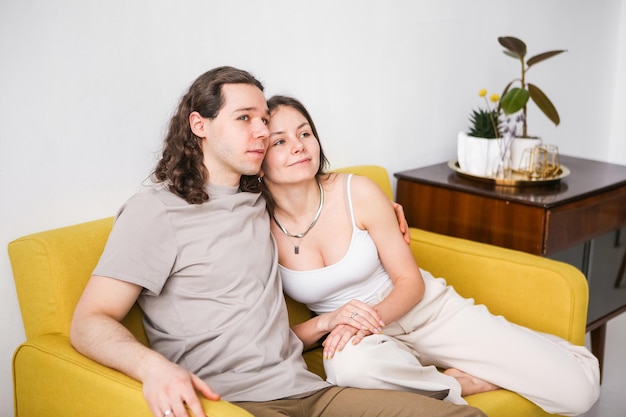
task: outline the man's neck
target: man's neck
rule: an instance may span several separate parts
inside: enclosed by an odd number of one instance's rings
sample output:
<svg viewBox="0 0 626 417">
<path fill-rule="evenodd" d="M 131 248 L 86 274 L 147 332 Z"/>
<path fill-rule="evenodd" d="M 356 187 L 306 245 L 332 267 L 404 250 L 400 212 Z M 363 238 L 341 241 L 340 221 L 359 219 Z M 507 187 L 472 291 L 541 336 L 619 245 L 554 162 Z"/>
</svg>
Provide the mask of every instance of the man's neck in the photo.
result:
<svg viewBox="0 0 626 417">
<path fill-rule="evenodd" d="M 213 170 L 209 169 L 209 183 L 218 186 L 231 187 L 240 186 L 241 174 L 214 169 Z"/>
</svg>

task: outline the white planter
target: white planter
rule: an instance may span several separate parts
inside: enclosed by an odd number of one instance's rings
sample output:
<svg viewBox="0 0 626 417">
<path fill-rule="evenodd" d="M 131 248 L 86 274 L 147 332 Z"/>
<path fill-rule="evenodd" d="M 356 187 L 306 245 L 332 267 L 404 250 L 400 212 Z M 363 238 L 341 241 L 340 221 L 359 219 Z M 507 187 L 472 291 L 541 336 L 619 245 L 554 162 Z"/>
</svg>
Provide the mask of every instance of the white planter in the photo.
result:
<svg viewBox="0 0 626 417">
<path fill-rule="evenodd" d="M 511 144 L 511 155 L 512 169 L 516 171 L 520 169 L 520 167 L 527 167 L 529 161 L 523 161 L 522 158 L 524 154 L 524 149 L 531 149 L 537 146 L 542 144 L 542 140 L 539 138 L 515 138 Z"/>
<path fill-rule="evenodd" d="M 494 176 L 497 168 L 500 154 L 501 139 L 496 139 L 478 138 L 469 136 L 464 132 L 459 132 L 457 142 L 457 156 L 460 169 L 468 174 L 485 177 L 490 177 Z"/>
</svg>

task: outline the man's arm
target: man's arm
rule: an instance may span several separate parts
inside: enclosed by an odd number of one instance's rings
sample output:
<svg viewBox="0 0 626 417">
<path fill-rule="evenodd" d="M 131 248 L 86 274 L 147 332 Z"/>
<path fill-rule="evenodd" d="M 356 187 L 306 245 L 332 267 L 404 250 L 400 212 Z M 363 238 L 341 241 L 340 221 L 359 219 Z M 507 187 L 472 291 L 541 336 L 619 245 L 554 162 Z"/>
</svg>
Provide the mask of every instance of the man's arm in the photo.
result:
<svg viewBox="0 0 626 417">
<path fill-rule="evenodd" d="M 81 353 L 102 364 L 120 371 L 143 383 L 143 395 L 155 417 L 162 417 L 167 409 L 177 417 L 189 417 L 184 404 L 197 416 L 206 416 L 195 391 L 201 392 L 207 399 L 219 400 L 219 395 L 215 394 L 210 387 L 196 376 L 170 361 L 157 352 L 141 344 L 120 322 L 130 310 L 136 301 L 141 291 L 139 286 L 110 278 L 92 275 L 75 309 L 70 331 L 71 344 Z"/>
</svg>

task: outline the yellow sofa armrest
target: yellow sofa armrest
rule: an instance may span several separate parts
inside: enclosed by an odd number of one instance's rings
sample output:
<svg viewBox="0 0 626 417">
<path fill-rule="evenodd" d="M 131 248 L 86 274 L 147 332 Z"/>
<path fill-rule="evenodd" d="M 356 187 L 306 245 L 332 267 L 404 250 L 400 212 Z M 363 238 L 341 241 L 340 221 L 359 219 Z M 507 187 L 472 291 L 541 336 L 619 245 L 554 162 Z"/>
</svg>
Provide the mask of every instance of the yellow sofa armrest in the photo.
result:
<svg viewBox="0 0 626 417">
<path fill-rule="evenodd" d="M 459 294 L 467 298 L 473 298 L 477 303 L 486 305 L 493 314 L 504 316 L 510 321 L 538 331 L 554 334 L 579 345 L 584 345 L 584 340 L 588 298 L 588 288 L 585 276 L 577 269 L 569 264 L 521 252 L 411 228 L 411 249 L 420 267 L 430 272 L 436 277 L 445 278 L 448 284 L 453 286 Z"/>
<path fill-rule="evenodd" d="M 13 358 L 13 374 L 15 394 L 15 416 L 25 417 L 36 416 L 62 417 L 71 416 L 109 417 L 114 416 L 153 417 L 143 396 L 141 383 L 119 372 L 101 365 L 87 358 L 74 350 L 66 336 L 60 335 L 45 335 L 32 338 L 18 347 Z M 201 399 L 208 417 L 252 417 L 247 411 L 226 401 L 212 401 Z"/>
<path fill-rule="evenodd" d="M 74 308 L 102 252 L 113 223 L 113 217 L 41 232 L 22 237 L 9 243 L 8 250 L 27 339 L 40 335 L 56 333 L 68 335 Z"/>
</svg>

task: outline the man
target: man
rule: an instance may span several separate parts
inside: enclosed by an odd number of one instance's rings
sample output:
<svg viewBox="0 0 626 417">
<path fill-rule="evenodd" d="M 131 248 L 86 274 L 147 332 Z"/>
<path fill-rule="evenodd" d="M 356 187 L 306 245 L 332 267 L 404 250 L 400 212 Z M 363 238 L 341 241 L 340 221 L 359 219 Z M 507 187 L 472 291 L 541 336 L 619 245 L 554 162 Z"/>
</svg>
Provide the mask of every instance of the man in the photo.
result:
<svg viewBox="0 0 626 417">
<path fill-rule="evenodd" d="M 144 396 L 155 417 L 169 416 L 186 417 L 189 409 L 197 416 L 206 416 L 195 391 L 212 400 L 222 398 L 235 402 L 258 416 L 290 415 L 325 416 L 374 416 L 383 412 L 401 416 L 483 416 L 480 412 L 469 407 L 460 407 L 411 393 L 333 387 L 308 370 L 301 356 L 302 345 L 290 328 L 277 267 L 277 259 L 262 195 L 238 191 L 242 175 L 257 175 L 268 144 L 268 111 L 261 83 L 248 73 L 231 67 L 220 67 L 203 74 L 191 86 L 171 120 L 162 155 L 154 173 L 155 187 L 130 199 L 120 211 L 102 256 L 76 308 L 71 329 L 71 340 L 77 350 L 103 364 L 119 370 L 143 383 Z M 145 313 L 145 325 L 151 348 L 144 347 L 119 323 L 137 300 Z"/>
</svg>

